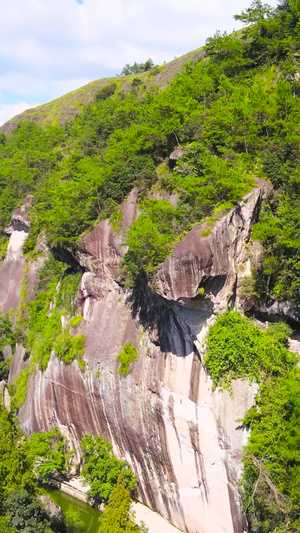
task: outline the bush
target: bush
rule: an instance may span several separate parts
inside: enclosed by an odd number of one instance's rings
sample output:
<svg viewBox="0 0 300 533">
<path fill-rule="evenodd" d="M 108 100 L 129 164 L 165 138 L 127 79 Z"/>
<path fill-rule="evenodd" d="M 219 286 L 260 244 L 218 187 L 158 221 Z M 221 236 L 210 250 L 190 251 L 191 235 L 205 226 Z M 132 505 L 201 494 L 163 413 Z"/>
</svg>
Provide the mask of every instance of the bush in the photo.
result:
<svg viewBox="0 0 300 533">
<path fill-rule="evenodd" d="M 68 364 L 72 363 L 75 359 L 80 360 L 84 354 L 85 338 L 83 335 L 78 335 L 74 337 L 71 336 L 67 330 L 63 330 L 53 343 L 53 348 L 57 357 L 63 361 Z"/>
<path fill-rule="evenodd" d="M 55 471 L 61 474 L 66 474 L 68 467 L 68 462 L 73 452 L 68 452 L 66 439 L 65 439 L 56 426 L 49 431 L 36 433 L 31 436 L 28 441 L 29 451 L 35 463 L 35 469 L 41 481 L 44 483 L 48 481 L 53 473 Z"/>
<path fill-rule="evenodd" d="M 118 355 L 117 359 L 120 364 L 119 371 L 120 374 L 126 376 L 130 373 L 131 369 L 130 370 L 130 365 L 134 362 L 138 355 L 138 353 L 136 349 L 132 344 L 128 343 L 129 344 L 124 344 L 122 352 Z"/>
<path fill-rule="evenodd" d="M 12 409 L 17 410 L 25 403 L 27 392 L 27 384 L 29 377 L 29 371 L 26 369 L 20 371 L 19 375 L 15 377 L 13 383 L 9 388 L 9 392 L 11 396 L 11 405 Z"/>
<path fill-rule="evenodd" d="M 69 323 L 71 327 L 77 327 L 83 318 L 83 316 L 82 315 L 78 315 L 76 316 L 75 316 L 71 318 Z"/>
<path fill-rule="evenodd" d="M 114 94 L 117 88 L 117 84 L 113 83 L 102 88 L 96 93 L 95 98 L 96 102 L 102 101 L 105 100 L 110 97 Z"/>
<path fill-rule="evenodd" d="M 291 330 L 285 323 L 271 324 L 265 332 L 261 330 L 249 319 L 234 310 L 218 317 L 216 323 L 210 328 L 207 338 L 207 350 L 204 362 L 213 379 L 215 386 L 220 385 L 230 387 L 231 380 L 237 377 L 260 381 L 265 375 L 279 375 L 292 367 L 295 361 L 295 357 L 287 351 L 286 344 Z"/>
<path fill-rule="evenodd" d="M 93 498 L 101 501 L 108 502 L 113 489 L 117 484 L 120 475 L 123 478 L 127 488 L 131 491 L 135 489 L 137 484 L 136 479 L 131 470 L 127 462 L 118 460 L 112 453 L 112 445 L 100 437 L 94 437 L 90 435 L 85 435 L 81 442 L 81 446 L 83 453 L 83 457 L 84 465 L 82 471 L 82 475 L 90 487 L 89 495 Z"/>
</svg>

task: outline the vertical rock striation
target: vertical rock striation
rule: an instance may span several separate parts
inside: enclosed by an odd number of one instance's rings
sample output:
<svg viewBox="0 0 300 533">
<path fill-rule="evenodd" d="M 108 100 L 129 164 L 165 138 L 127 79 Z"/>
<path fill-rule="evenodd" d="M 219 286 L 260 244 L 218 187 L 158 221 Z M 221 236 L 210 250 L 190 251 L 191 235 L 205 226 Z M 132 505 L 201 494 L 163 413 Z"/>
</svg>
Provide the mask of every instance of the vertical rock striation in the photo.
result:
<svg viewBox="0 0 300 533">
<path fill-rule="evenodd" d="M 52 355 L 46 372 L 38 370 L 30 377 L 26 402 L 20 411 L 21 425 L 27 433 L 46 429 L 55 423 L 68 435 L 72 447 L 76 447 L 84 432 L 101 435 L 113 443 L 114 453 L 129 461 L 139 481 L 138 498 L 186 533 L 242 533 L 243 525 L 238 486 L 241 469 L 241 452 L 246 436 L 235 421 L 243 417 L 252 404 L 256 388 L 238 379 L 233 385 L 233 395 L 212 388 L 212 383 L 202 363 L 205 335 L 217 312 L 238 301 L 240 279 L 249 269 L 249 251 L 246 247 L 265 191 L 259 186 L 228 214 L 218 221 L 208 236 L 203 226 L 196 227 L 184 237 L 157 273 L 154 292 L 149 288 L 139 288 L 131 293 L 123 289 L 118 278 L 118 265 L 123 252 L 118 239 L 111 230 L 108 221 L 103 221 L 85 237 L 81 249 L 72 260 L 79 262 L 85 271 L 80 284 L 78 307 L 84 318 L 78 329 L 86 336 L 85 371 L 81 372 L 76 361 L 68 366 Z M 139 354 L 128 376 L 121 376 L 118 371 L 117 357 L 125 343 L 133 343 Z M 135 199 L 131 198 L 131 207 L 122 209 L 130 217 L 136 216 Z M 204 287 L 205 293 L 199 295 L 199 287 Z M 21 256 L 16 256 L 15 262 L 22 261 Z"/>
</svg>

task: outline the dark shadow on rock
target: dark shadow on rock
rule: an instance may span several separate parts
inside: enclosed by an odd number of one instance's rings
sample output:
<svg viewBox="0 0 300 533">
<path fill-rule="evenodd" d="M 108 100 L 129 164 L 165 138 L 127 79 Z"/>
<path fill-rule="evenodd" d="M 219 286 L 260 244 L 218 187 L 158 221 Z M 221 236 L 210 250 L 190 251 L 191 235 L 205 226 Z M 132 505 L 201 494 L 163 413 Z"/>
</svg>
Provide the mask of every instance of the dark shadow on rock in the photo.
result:
<svg viewBox="0 0 300 533">
<path fill-rule="evenodd" d="M 188 315 L 188 310 L 186 310 L 175 302 L 167 300 L 152 291 L 148 287 L 142 286 L 138 286 L 133 289 L 127 301 L 131 308 L 132 316 L 134 319 L 139 321 L 140 325 L 151 332 L 153 343 L 160 347 L 161 351 L 165 353 L 172 353 L 183 358 L 193 352 L 198 353 L 194 345 L 196 338 L 195 326 L 187 321 Z M 204 315 L 199 311 L 199 322 L 211 315 L 211 310 L 205 310 Z M 202 316 L 200 320 L 200 312 Z M 198 311 L 194 310 L 197 314 Z"/>
<path fill-rule="evenodd" d="M 204 288 L 205 294 L 211 293 L 214 297 L 215 296 L 222 290 L 226 282 L 227 278 L 227 274 L 223 274 L 225 275 L 221 275 L 211 276 L 207 278 L 200 284 L 199 289 L 202 287 Z"/>
<path fill-rule="evenodd" d="M 51 252 L 54 258 L 58 261 L 68 264 L 73 269 L 78 272 L 80 271 L 84 271 L 85 269 L 81 267 L 81 266 L 75 257 L 75 253 L 67 248 L 61 245 L 58 245 L 52 248 L 51 247 Z"/>
</svg>

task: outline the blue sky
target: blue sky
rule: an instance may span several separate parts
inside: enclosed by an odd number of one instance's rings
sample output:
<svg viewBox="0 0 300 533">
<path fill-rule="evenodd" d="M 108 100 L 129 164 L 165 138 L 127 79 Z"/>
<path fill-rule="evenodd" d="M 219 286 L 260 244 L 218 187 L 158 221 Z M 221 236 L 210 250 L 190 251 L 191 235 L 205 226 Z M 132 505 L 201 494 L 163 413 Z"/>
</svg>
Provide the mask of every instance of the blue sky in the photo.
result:
<svg viewBox="0 0 300 533">
<path fill-rule="evenodd" d="M 2 22 L 0 44 L 0 124 L 27 108 L 42 104 L 81 86 L 93 80 L 119 73 L 126 63 L 145 62 L 150 56 L 156 64 L 161 64 L 203 45 L 207 37 L 212 36 L 217 29 L 230 31 L 241 26 L 233 19 L 233 14 L 238 13 L 250 4 L 250 0 L 68 0 L 2 0 L 0 7 L 0 18 Z M 270 5 L 276 5 L 276 0 L 270 0 Z"/>
</svg>

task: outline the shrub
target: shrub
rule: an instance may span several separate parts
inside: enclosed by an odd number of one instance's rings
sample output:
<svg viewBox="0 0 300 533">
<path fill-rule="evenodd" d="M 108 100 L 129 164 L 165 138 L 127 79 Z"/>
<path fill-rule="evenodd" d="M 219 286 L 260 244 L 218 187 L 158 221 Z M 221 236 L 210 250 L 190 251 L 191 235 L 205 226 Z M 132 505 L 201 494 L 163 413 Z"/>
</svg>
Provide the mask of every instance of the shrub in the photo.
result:
<svg viewBox="0 0 300 533">
<path fill-rule="evenodd" d="M 259 381 L 263 376 L 280 374 L 293 366 L 295 358 L 286 348 L 286 343 L 291 329 L 284 323 L 269 325 L 268 330 L 262 331 L 249 319 L 234 310 L 218 317 L 216 323 L 210 328 L 207 338 L 207 350 L 204 361 L 211 375 L 215 385 L 221 385 L 229 387 L 232 379 L 239 377 Z"/>
<path fill-rule="evenodd" d="M 71 336 L 67 330 L 63 330 L 54 342 L 53 345 L 54 350 L 57 357 L 66 363 L 69 364 L 76 359 L 79 361 L 84 354 L 85 338 L 83 335 L 78 335 L 74 337 Z"/>
<path fill-rule="evenodd" d="M 121 475 L 128 489 L 132 491 L 136 488 L 137 482 L 127 462 L 118 460 L 112 453 L 112 445 L 99 436 L 95 437 L 86 434 L 81 441 L 84 465 L 82 471 L 82 475 L 90 487 L 89 495 L 93 498 L 106 502 L 108 501 L 113 489 L 117 484 L 119 476 Z"/>
<path fill-rule="evenodd" d="M 26 369 L 20 371 L 19 375 L 15 377 L 13 383 L 9 388 L 9 392 L 11 396 L 11 403 L 12 409 L 18 410 L 25 402 L 27 393 L 27 384 L 29 377 L 29 371 Z"/>
<path fill-rule="evenodd" d="M 134 362 L 138 355 L 138 353 L 136 349 L 132 344 L 128 343 L 129 344 L 124 344 L 122 352 L 118 355 L 117 359 L 120 364 L 119 371 L 120 374 L 126 376 L 130 373 L 131 369 L 130 370 L 130 365 Z"/>
<path fill-rule="evenodd" d="M 102 88 L 96 93 L 95 98 L 96 102 L 102 101 L 105 100 L 110 97 L 114 94 L 117 88 L 117 87 L 116 83 L 112 83 Z"/>
<path fill-rule="evenodd" d="M 35 469 L 42 482 L 48 482 L 54 470 L 62 474 L 65 474 L 68 468 L 68 462 L 73 452 L 68 452 L 66 440 L 56 426 L 46 432 L 39 432 L 32 435 L 28 440 L 29 451 L 35 463 Z"/>
<path fill-rule="evenodd" d="M 75 316 L 71 318 L 69 323 L 71 327 L 77 327 L 83 318 L 83 316 L 82 315 L 78 315 L 76 316 Z"/>
</svg>

